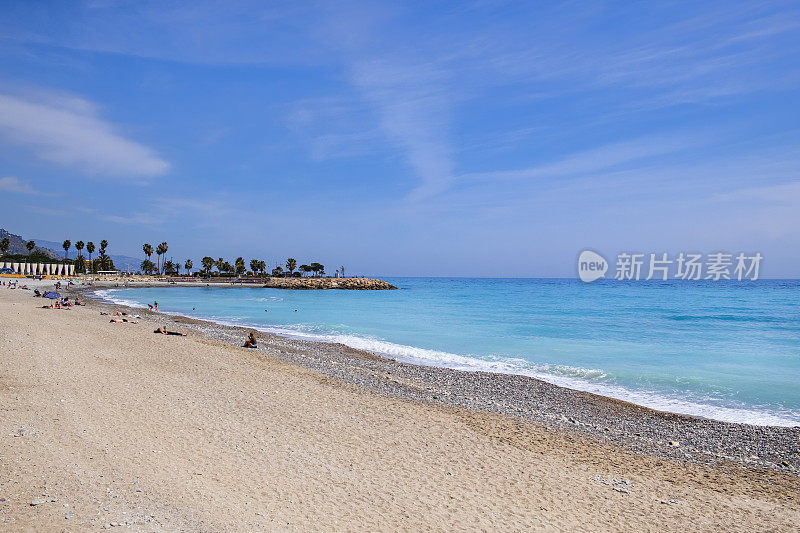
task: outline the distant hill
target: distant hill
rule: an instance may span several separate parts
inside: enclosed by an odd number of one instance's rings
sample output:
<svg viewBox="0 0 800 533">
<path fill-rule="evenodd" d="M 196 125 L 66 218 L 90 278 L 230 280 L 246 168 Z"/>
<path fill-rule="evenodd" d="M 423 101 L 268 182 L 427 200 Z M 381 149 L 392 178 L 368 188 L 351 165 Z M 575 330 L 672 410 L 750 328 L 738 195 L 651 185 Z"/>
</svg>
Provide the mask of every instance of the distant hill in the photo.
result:
<svg viewBox="0 0 800 533">
<path fill-rule="evenodd" d="M 20 236 L 9 232 L 4 229 L 0 228 L 0 239 L 7 238 L 9 239 L 10 243 L 7 253 L 10 254 L 22 254 L 27 255 L 28 251 L 25 245 L 31 239 L 25 240 Z M 40 242 L 34 239 L 37 244 L 33 251 L 37 251 L 53 259 L 59 259 L 63 256 L 44 246 L 40 246 Z"/>
<path fill-rule="evenodd" d="M 126 271 L 138 271 L 142 259 L 139 259 L 125 255 L 109 254 L 109 256 L 113 262 L 115 269 Z M 64 252 L 61 243 L 39 239 L 32 239 L 39 245 L 50 251 L 57 253 L 57 257 L 63 257 Z M 72 242 L 73 246 L 69 252 L 69 256 L 74 259 L 76 256 L 76 251 Z M 84 249 L 84 256 L 86 254 Z"/>
</svg>

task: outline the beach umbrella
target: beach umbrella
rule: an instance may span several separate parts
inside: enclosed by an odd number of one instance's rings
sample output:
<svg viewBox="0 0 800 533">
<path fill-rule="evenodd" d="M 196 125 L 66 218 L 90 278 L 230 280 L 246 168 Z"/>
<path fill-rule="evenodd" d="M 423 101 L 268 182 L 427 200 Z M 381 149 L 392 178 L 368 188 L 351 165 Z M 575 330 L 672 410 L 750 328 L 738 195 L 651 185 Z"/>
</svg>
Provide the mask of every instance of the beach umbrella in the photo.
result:
<svg viewBox="0 0 800 533">
<path fill-rule="evenodd" d="M 56 299 L 61 298 L 61 297 L 60 293 L 52 291 L 47 291 L 49 292 L 45 292 L 42 296 L 46 298 L 52 299 Z"/>
</svg>

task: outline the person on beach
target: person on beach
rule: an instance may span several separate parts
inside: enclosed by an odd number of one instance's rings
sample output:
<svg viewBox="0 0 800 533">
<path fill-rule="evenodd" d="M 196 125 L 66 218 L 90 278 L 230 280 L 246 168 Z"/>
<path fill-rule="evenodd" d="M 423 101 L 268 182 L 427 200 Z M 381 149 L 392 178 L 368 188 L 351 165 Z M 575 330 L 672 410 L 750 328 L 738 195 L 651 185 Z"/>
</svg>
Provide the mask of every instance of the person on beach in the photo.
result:
<svg viewBox="0 0 800 533">
<path fill-rule="evenodd" d="M 250 332 L 249 336 L 248 337 L 245 341 L 243 345 L 243 347 L 248 348 L 257 348 L 257 343 L 254 332 Z"/>
<path fill-rule="evenodd" d="M 186 334 L 184 333 L 169 331 L 168 331 L 165 326 L 164 328 L 159 327 L 157 330 L 154 330 L 154 333 L 168 335 L 186 336 Z"/>
<path fill-rule="evenodd" d="M 126 318 L 112 318 L 111 320 L 110 318 L 110 323 L 131 323 L 135 324 L 139 322 L 133 320 L 129 320 Z"/>
<path fill-rule="evenodd" d="M 154 308 L 155 312 L 158 312 L 158 302 L 156 301 L 154 301 Z"/>
</svg>

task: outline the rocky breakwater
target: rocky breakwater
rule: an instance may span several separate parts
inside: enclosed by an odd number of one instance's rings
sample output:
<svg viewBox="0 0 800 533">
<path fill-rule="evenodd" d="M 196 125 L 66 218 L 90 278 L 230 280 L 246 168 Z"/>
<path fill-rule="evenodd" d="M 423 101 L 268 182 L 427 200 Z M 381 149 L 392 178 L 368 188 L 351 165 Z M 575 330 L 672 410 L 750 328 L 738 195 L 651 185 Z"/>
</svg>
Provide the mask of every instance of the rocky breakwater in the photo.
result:
<svg viewBox="0 0 800 533">
<path fill-rule="evenodd" d="M 302 290 L 338 289 L 347 290 L 392 290 L 398 288 L 382 280 L 365 278 L 329 278 L 325 277 L 315 278 L 269 278 L 264 285 L 265 288 L 293 289 Z"/>
</svg>

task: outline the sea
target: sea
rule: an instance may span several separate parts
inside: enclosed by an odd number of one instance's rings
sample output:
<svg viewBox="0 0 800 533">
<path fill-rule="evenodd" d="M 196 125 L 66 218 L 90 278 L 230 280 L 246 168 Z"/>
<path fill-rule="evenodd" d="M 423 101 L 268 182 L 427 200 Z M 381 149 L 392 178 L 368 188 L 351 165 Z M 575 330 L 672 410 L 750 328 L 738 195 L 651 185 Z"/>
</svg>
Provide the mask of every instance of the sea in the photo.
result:
<svg viewBox="0 0 800 533">
<path fill-rule="evenodd" d="M 665 411 L 755 425 L 800 426 L 800 280 L 714 281 L 632 281 L 600 280 L 591 284 L 571 279 L 400 278 L 382 278 L 398 287 L 398 291 L 287 290 L 252 287 L 176 287 L 97 290 L 98 297 L 138 308 L 158 300 L 160 311 L 255 329 L 289 337 L 340 343 L 404 362 L 465 370 L 527 375 L 570 388 L 596 393 Z"/>
</svg>

